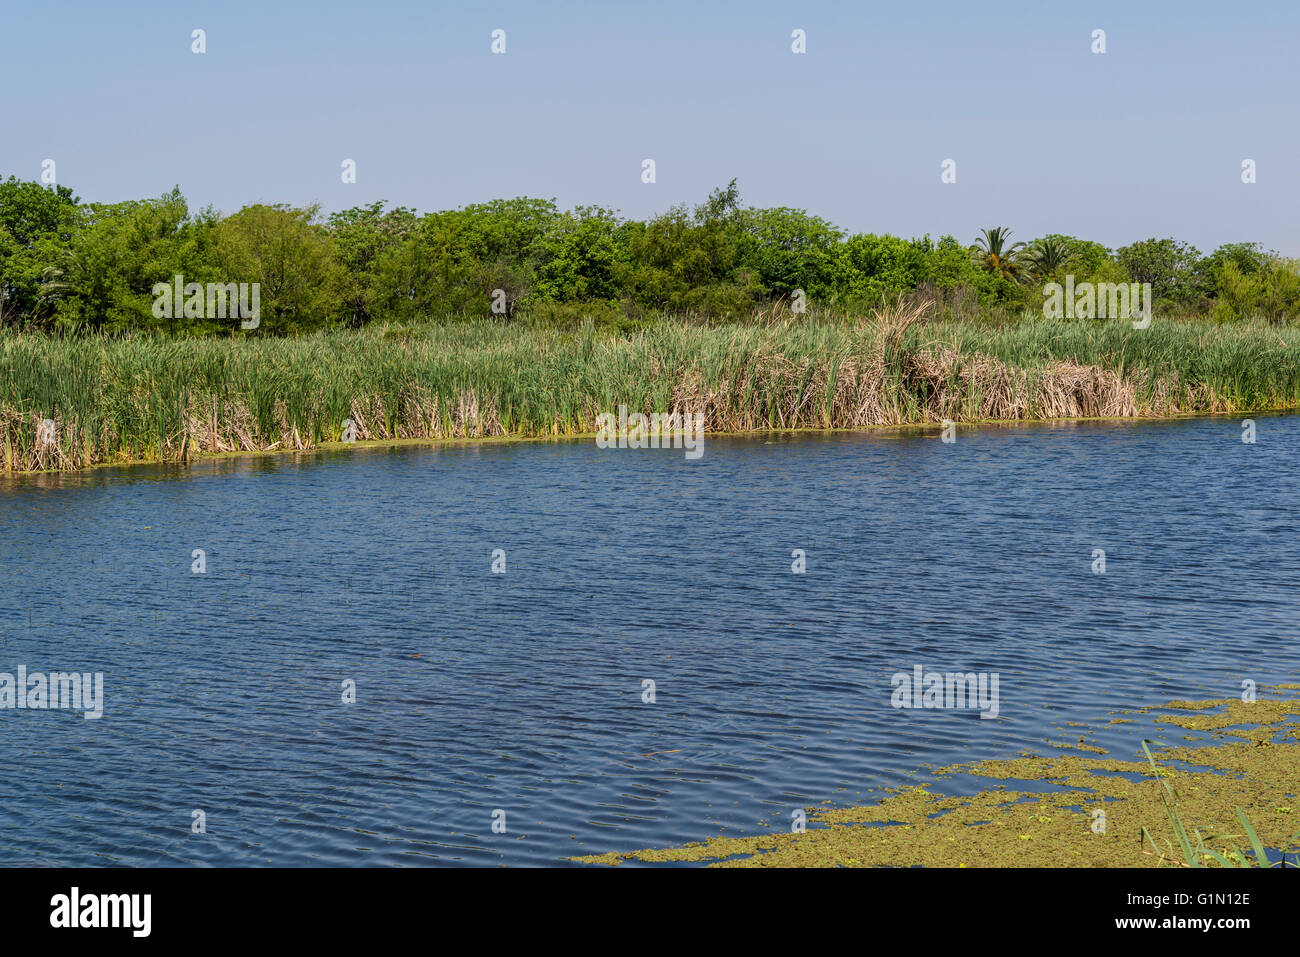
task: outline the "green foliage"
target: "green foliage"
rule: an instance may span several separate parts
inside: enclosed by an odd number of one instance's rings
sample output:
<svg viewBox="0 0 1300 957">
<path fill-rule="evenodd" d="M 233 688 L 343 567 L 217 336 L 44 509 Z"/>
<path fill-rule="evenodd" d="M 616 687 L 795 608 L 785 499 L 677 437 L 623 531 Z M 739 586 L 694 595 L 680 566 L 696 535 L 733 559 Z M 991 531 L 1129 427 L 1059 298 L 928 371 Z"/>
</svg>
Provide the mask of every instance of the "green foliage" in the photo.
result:
<svg viewBox="0 0 1300 957">
<path fill-rule="evenodd" d="M 47 188 L 33 182 L 22 182 L 11 176 L 0 184 L 0 324 L 32 315 L 39 297 L 45 269 L 56 262 L 69 244 L 79 202 L 68 187 Z"/>
<path fill-rule="evenodd" d="M 359 327 L 375 318 L 385 296 L 379 277 L 379 263 L 410 238 L 418 222 L 415 210 L 399 207 L 384 212 L 382 200 L 365 207 L 356 207 L 329 216 L 328 224 L 342 273 L 339 286 L 344 324 Z"/>
<path fill-rule="evenodd" d="M 1235 267 L 1239 275 L 1254 276 L 1267 266 L 1271 257 L 1264 252 L 1259 243 L 1240 243 L 1223 244 L 1197 264 L 1198 281 L 1202 289 L 1211 295 L 1217 294 L 1220 275 L 1224 269 L 1230 266 Z"/>
<path fill-rule="evenodd" d="M 925 241 L 930 262 L 930 282 L 939 289 L 950 289 L 965 287 L 973 289 L 986 298 L 993 298 L 1003 287 L 991 275 L 980 268 L 973 260 L 969 253 L 969 249 L 953 236 L 947 234 L 931 246 L 927 237 Z"/>
<path fill-rule="evenodd" d="M 68 245 L 47 261 L 34 317 L 39 323 L 70 330 L 152 328 L 179 331 L 185 320 L 157 320 L 152 313 L 152 287 L 157 283 L 171 284 L 175 275 L 183 275 L 186 281 L 203 282 L 216 272 L 213 263 L 213 215 L 210 211 L 192 217 L 178 188 L 156 199 L 109 204 L 89 204 L 78 211 Z"/>
<path fill-rule="evenodd" d="M 259 283 L 262 321 L 257 334 L 291 334 L 314 329 L 474 318 L 630 327 L 662 314 L 721 320 L 747 319 L 762 309 L 778 315 L 801 293 L 813 312 L 871 309 L 904 297 L 933 301 L 941 318 L 1001 321 L 1041 309 L 1041 284 L 1072 274 L 1078 282 L 1151 282 L 1158 313 L 1231 321 L 1257 317 L 1281 324 L 1300 315 L 1300 271 L 1295 264 L 1250 243 L 1226 244 L 1207 257 L 1173 239 L 1147 240 L 1119 249 L 1054 233 L 1025 246 L 1004 227 L 987 228 L 971 245 L 949 235 L 936 240 L 844 231 L 803 209 L 744 207 L 734 179 L 693 208 L 681 204 L 646 220 L 629 220 L 598 206 L 559 210 L 554 200 L 520 197 L 423 214 L 380 202 L 335 213 L 322 222 L 316 208 L 253 205 L 224 218 L 211 209 L 192 214 L 178 188 L 154 200 L 82 205 L 67 187 L 52 189 L 12 178 L 0 183 L 0 324 L 64 332 L 145 330 L 165 333 L 214 334 L 237 327 L 229 316 L 155 314 L 154 288 L 183 275 L 185 284 Z"/>
<path fill-rule="evenodd" d="M 853 235 L 838 246 L 833 266 L 832 280 L 837 300 L 849 304 L 876 305 L 906 290 L 914 288 L 930 276 L 930 245 L 928 240 L 905 240 L 890 236 L 868 235 Z"/>
<path fill-rule="evenodd" d="M 614 301 L 620 297 L 618 274 L 628 266 L 628 248 L 624 230 L 614 212 L 598 207 L 580 207 L 571 213 L 563 213 L 552 220 L 548 229 L 533 245 L 536 278 L 535 295 L 539 301 L 565 302 Z"/>
<path fill-rule="evenodd" d="M 1227 258 L 1212 272 L 1215 294 L 1211 316 L 1219 321 L 1231 321 L 1240 318 L 1261 318 L 1273 322 L 1292 320 L 1300 315 L 1300 263 L 1275 257 L 1266 257 L 1259 263 L 1248 265 L 1244 270 L 1235 259 Z"/>
<path fill-rule="evenodd" d="M 1161 786 L 1161 800 L 1178 849 L 1169 841 L 1163 850 L 1146 827 L 1141 828 L 1141 837 L 1152 847 L 1154 855 L 1163 863 L 1171 863 L 1191 868 L 1203 868 L 1214 865 L 1227 868 L 1267 868 L 1275 866 L 1269 862 L 1265 848 L 1241 808 L 1235 809 L 1243 833 L 1202 834 L 1199 828 L 1193 826 L 1189 832 L 1177 808 L 1177 793 L 1167 779 L 1167 772 L 1157 766 L 1147 740 L 1143 740 L 1142 745 L 1154 776 Z M 1280 849 L 1284 864 L 1286 854 L 1300 851 L 1300 831 L 1287 840 L 1287 846 Z M 1237 842 L 1243 839 L 1249 841 L 1250 857 Z"/>
<path fill-rule="evenodd" d="M 624 300 L 634 309 L 647 307 L 675 313 L 704 314 L 725 319 L 750 313 L 766 293 L 756 270 L 742 260 L 751 240 L 746 231 L 746 216 L 739 206 L 739 197 L 734 179 L 728 186 L 714 191 L 694 212 L 681 205 L 643 224 L 631 223 L 627 232 L 628 264 L 618 272 Z"/>
<path fill-rule="evenodd" d="M 256 205 L 247 207 L 216 225 L 215 259 L 223 282 L 260 283 L 261 332 L 293 332 L 325 327 L 337 313 L 343 270 L 335 253 L 331 234 L 317 222 L 317 208 L 296 209 L 281 205 Z"/>
<path fill-rule="evenodd" d="M 744 266 L 753 271 L 759 283 L 774 297 L 789 298 L 800 288 L 810 300 L 829 301 L 836 295 L 835 278 L 836 260 L 843 233 L 826 221 L 803 210 L 783 208 L 745 209 L 740 220 L 744 233 L 742 259 Z"/>
<path fill-rule="evenodd" d="M 1029 276 L 1040 282 L 1063 282 L 1066 274 L 1074 264 L 1075 256 L 1073 245 L 1063 237 L 1049 236 L 1031 243 L 1027 248 L 1026 255 Z"/>
<path fill-rule="evenodd" d="M 1073 274 L 1077 281 L 1122 281 L 1127 279 L 1127 274 L 1118 266 L 1110 249 L 1101 244 L 1062 234 L 1049 234 L 1029 244 L 1031 250 L 1041 249 L 1045 244 L 1052 243 L 1062 248 L 1068 260 L 1068 272 Z"/>
<path fill-rule="evenodd" d="M 634 323 L 620 307 L 544 302 L 535 318 L 522 311 L 510 324 L 490 319 L 322 330 L 291 336 L 167 336 L 136 333 L 62 336 L 0 330 L 0 471 L 72 467 L 126 460 L 183 461 L 189 454 L 337 442 L 345 417 L 361 422 L 365 437 L 404 438 L 499 435 L 548 436 L 592 431 L 597 413 L 625 403 L 643 410 L 707 409 L 711 431 L 769 428 L 859 428 L 869 423 L 939 421 L 942 414 L 976 419 L 999 407 L 1013 417 L 1040 418 L 1060 415 L 1058 365 L 1064 361 L 1109 371 L 1117 377 L 1098 398 L 1136 388 L 1136 414 L 1300 408 L 1300 327 L 1264 331 L 1256 324 L 1157 323 L 1139 332 L 1128 322 L 923 323 L 907 312 L 849 322 L 822 322 L 809 315 L 772 322 L 698 323 L 669 318 Z M 58 453 L 40 452 L 36 424 L 46 416 L 57 420 Z M 991 388 L 1005 394 L 994 406 L 987 405 Z M 1170 397 L 1171 381 L 1187 391 Z M 1026 405 L 1010 400 L 1021 389 Z"/>
<path fill-rule="evenodd" d="M 1022 277 L 1025 246 L 1024 242 L 1010 243 L 1012 231 L 1004 226 L 983 229 L 971 248 L 972 255 L 984 271 L 1007 280 L 1016 281 Z"/>
<path fill-rule="evenodd" d="M 1187 307 L 1193 305 L 1203 293 L 1198 281 L 1200 254 L 1194 247 L 1171 239 L 1147 239 L 1117 250 L 1117 259 L 1134 283 L 1150 283 L 1153 300 L 1157 303 L 1170 303 L 1176 306 Z"/>
</svg>

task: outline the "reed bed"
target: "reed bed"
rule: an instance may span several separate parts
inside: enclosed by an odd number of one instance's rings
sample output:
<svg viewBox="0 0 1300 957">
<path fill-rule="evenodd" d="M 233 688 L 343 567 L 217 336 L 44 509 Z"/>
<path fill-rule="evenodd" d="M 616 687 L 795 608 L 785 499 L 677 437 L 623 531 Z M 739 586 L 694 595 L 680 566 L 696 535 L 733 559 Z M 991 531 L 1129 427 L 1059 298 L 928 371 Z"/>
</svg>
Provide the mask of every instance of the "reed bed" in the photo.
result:
<svg viewBox="0 0 1300 957">
<path fill-rule="evenodd" d="M 786 318 L 731 326 L 664 321 L 630 334 L 601 333 L 590 325 L 575 332 L 484 321 L 406 328 L 380 327 L 291 338 L 54 338 L 0 331 L 0 468 L 6 471 L 76 469 L 102 463 L 137 461 L 181 462 L 202 454 L 308 448 L 339 441 L 350 418 L 358 440 L 565 436 L 594 432 L 601 411 L 704 413 L 706 431 L 855 428 L 912 423 L 1168 415 L 1300 408 L 1300 331 L 1284 327 L 1158 322 L 1142 331 L 1123 323 L 1029 321 L 1009 326 L 931 323 L 922 305 L 889 309 L 858 321 L 804 322 Z"/>
</svg>

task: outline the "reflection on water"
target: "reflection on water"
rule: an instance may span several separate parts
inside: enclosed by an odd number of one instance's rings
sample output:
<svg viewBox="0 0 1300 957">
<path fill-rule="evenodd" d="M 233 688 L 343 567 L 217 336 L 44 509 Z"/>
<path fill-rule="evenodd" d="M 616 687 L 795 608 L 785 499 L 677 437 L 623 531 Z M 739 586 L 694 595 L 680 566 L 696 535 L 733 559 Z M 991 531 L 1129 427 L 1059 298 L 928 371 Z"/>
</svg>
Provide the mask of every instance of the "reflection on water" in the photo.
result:
<svg viewBox="0 0 1300 957">
<path fill-rule="evenodd" d="M 0 479 L 0 670 L 104 672 L 103 719 L 62 711 L 0 710 L 0 744 L 9 766 L 0 790 L 0 864 L 327 864 L 552 863 L 567 856 L 788 827 L 792 808 L 867 800 L 874 789 L 908 782 L 923 765 L 1014 753 L 1113 709 L 1238 693 L 1243 677 L 1267 684 L 1300 676 L 1296 553 L 1298 418 L 1258 418 L 1258 443 L 1244 446 L 1235 420 L 1002 427 L 963 432 L 948 446 L 933 431 L 708 439 L 698 462 L 670 450 L 598 450 L 592 441 L 361 450 Z M 1000 674 L 999 719 L 968 711 L 892 709 L 890 676 L 915 668 Z M 507 573 L 491 574 L 493 549 L 506 551 Z M 1106 550 L 1106 575 L 1091 573 L 1095 548 Z M 806 552 L 806 573 L 791 573 L 794 549 Z M 194 811 L 205 812 L 207 834 L 191 834 Z M 206 574 L 191 573 L 194 549 L 205 552 Z M 355 681 L 356 704 L 341 703 L 344 681 Z M 492 833 L 495 810 L 505 810 L 507 833 Z"/>
</svg>

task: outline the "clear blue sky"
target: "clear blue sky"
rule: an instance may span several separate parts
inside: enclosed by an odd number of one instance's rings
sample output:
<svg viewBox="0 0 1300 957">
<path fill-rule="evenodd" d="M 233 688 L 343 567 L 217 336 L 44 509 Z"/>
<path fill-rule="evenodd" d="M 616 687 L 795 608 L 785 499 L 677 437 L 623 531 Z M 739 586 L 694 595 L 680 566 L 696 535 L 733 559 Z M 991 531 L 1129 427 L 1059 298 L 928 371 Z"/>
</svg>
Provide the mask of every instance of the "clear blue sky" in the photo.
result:
<svg viewBox="0 0 1300 957">
<path fill-rule="evenodd" d="M 1118 246 L 1144 237 L 1174 235 L 1207 251 L 1222 242 L 1249 239 L 1300 257 L 1300 110 L 1300 2 L 1047 2 L 720 2 L 553 0 L 484 3 L 233 0 L 9 3 L 0 14 L 0 174 L 37 179 L 43 158 L 56 159 L 59 180 L 90 202 L 154 196 L 178 183 L 194 207 L 211 204 L 227 212 L 253 202 L 320 203 L 326 212 L 381 199 L 426 210 L 515 195 L 554 197 L 563 206 L 598 203 L 638 217 L 701 198 L 736 176 L 746 204 L 800 206 L 854 231 L 973 236 L 981 226 L 1008 224 L 1020 239 L 1061 231 Z M 656 160 L 658 182 L 646 186 L 639 178 L 643 158 Z M 340 183 L 340 162 L 357 160 L 358 183 Z M 957 160 L 957 184 L 940 183 L 940 163 Z M 508 33 L 504 57 L 489 52 L 494 28 Z M 1241 161 L 1257 161 L 1258 183 L 1241 183 Z M 1089 52 L 1095 28 L 1107 31 L 1107 54 Z M 807 32 L 806 55 L 789 50 L 795 27 Z M 190 52 L 194 28 L 206 30 L 207 53 Z"/>
</svg>

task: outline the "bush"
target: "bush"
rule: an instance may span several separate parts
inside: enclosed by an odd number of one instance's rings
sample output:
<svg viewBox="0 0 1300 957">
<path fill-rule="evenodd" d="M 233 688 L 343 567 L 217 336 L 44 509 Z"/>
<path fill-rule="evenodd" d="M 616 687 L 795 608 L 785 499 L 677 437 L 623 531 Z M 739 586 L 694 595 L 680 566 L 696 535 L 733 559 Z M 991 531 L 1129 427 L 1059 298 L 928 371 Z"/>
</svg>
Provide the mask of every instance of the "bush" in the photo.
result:
<svg viewBox="0 0 1300 957">
<path fill-rule="evenodd" d="M 11 178 L 0 184 L 0 325 L 115 331 L 137 329 L 199 334 L 230 331 L 232 320 L 201 316 L 154 317 L 152 288 L 183 274 L 187 283 L 260 283 L 263 320 L 258 333 L 288 333 L 333 326 L 361 327 L 376 321 L 404 324 L 474 317 L 570 325 L 589 315 L 598 326 L 612 324 L 616 308 L 633 325 L 663 314 L 722 319 L 746 318 L 804 292 L 808 308 L 823 317 L 877 307 L 903 297 L 934 302 L 941 317 L 1000 321 L 1042 311 L 1042 284 L 1069 273 L 1079 282 L 1150 282 L 1158 310 L 1210 314 L 1222 321 L 1253 316 L 1286 323 L 1300 311 L 1297 266 L 1250 243 L 1225 244 L 1206 257 L 1174 239 L 1147 239 L 1112 252 L 1103 245 L 1056 233 L 1036 241 L 1015 267 L 986 271 L 957 237 L 907 239 L 872 233 L 849 234 L 800 208 L 743 208 L 734 179 L 693 209 L 681 204 L 644 221 L 622 219 L 615 211 L 593 206 L 561 211 L 553 200 L 520 197 L 428 213 L 376 203 L 335 213 L 322 223 L 315 208 L 253 205 L 224 218 L 210 209 L 191 214 L 178 188 L 154 200 L 82 205 L 66 187 L 55 190 Z M 492 311 L 500 289 L 505 309 Z"/>
<path fill-rule="evenodd" d="M 1233 258 L 1225 259 L 1213 275 L 1216 293 L 1211 315 L 1218 322 L 1257 318 L 1276 323 L 1295 319 L 1300 313 L 1300 264 L 1275 257 L 1267 257 L 1255 269 L 1244 270 Z"/>
<path fill-rule="evenodd" d="M 1117 261 L 1127 272 L 1132 282 L 1151 284 L 1152 299 L 1155 303 L 1178 309 L 1194 309 L 1205 295 L 1199 280 L 1203 272 L 1200 266 L 1200 253 L 1194 247 L 1171 239 L 1149 239 L 1118 249 Z"/>
<path fill-rule="evenodd" d="M 246 208 L 217 224 L 215 258 L 220 282 L 260 283 L 261 330 L 267 332 L 295 332 L 327 326 L 339 317 L 344 276 L 329 231 L 317 223 L 317 207 L 297 209 L 284 206 L 255 205 Z"/>
</svg>

